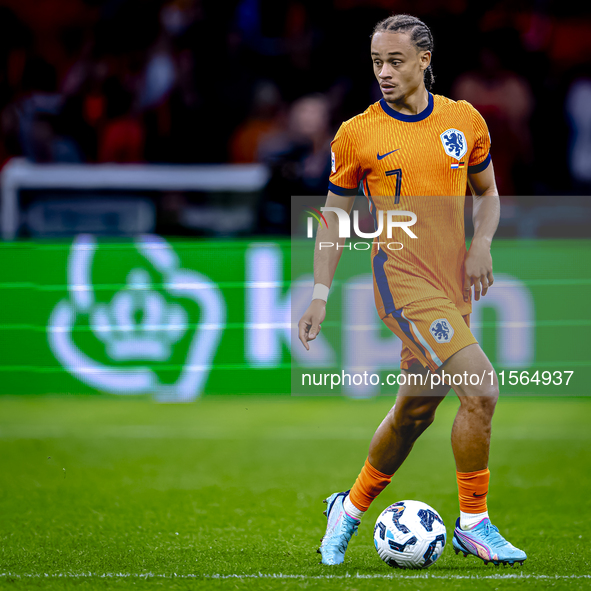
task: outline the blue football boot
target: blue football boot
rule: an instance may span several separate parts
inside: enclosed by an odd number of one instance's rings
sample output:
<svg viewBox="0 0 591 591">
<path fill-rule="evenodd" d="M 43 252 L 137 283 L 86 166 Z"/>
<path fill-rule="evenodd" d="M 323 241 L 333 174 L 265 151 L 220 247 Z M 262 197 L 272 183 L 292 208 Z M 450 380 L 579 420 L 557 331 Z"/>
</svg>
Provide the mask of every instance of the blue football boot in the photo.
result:
<svg viewBox="0 0 591 591">
<path fill-rule="evenodd" d="M 462 530 L 460 527 L 460 519 L 458 518 L 454 532 L 452 543 L 456 554 L 463 553 L 465 558 L 469 553 L 483 560 L 485 564 L 492 561 L 495 565 L 504 564 L 508 564 L 512 566 L 518 562 L 521 564 L 527 559 L 527 555 L 521 550 L 515 547 L 507 541 L 500 535 L 497 527 L 491 524 L 490 519 L 485 518 L 473 528 L 469 530 Z"/>
<path fill-rule="evenodd" d="M 335 493 L 323 501 L 329 506 L 324 513 L 327 517 L 327 528 L 324 536 L 321 541 L 321 545 L 318 551 L 322 556 L 322 564 L 331 565 L 343 564 L 346 549 L 353 534 L 357 532 L 360 520 L 350 517 L 345 511 L 343 507 L 343 502 L 350 491 L 345 492 Z"/>
</svg>

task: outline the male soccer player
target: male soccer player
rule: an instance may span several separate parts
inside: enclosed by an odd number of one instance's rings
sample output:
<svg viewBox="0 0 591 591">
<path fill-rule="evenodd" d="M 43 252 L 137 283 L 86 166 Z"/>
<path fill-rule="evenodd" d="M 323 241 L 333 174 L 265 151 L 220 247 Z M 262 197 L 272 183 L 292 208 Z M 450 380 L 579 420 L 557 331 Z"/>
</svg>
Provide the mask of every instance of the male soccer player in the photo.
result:
<svg viewBox="0 0 591 591">
<path fill-rule="evenodd" d="M 463 378 L 460 385 L 452 384 L 461 404 L 452 428 L 451 441 L 456 464 L 460 511 L 452 539 L 456 553 L 473 554 L 486 562 L 513 564 L 526 560 L 526 554 L 506 541 L 489 519 L 486 500 L 489 484 L 488 460 L 492 418 L 498 395 L 497 375 L 468 327 L 473 285 L 475 301 L 486 294 L 493 281 L 490 245 L 498 224 L 500 207 L 490 154 L 490 138 L 484 119 L 469 103 L 431 94 L 433 38 L 428 27 L 416 17 L 397 14 L 378 23 L 371 38 L 371 59 L 383 98 L 361 114 L 343 123 L 331 144 L 332 166 L 326 207 L 338 207 L 350 212 L 360 183 L 378 228 L 377 212 L 397 210 L 415 212 L 418 222 L 411 228 L 417 239 L 387 237 L 387 223 L 372 245 L 373 284 L 377 310 L 384 323 L 403 341 L 401 371 L 408 374 L 444 373 Z M 449 382 L 432 387 L 408 381 L 400 387 L 395 404 L 377 429 L 370 444 L 368 458 L 351 490 L 327 497 L 327 528 L 319 550 L 324 565 L 342 564 L 346 548 L 364 513 L 403 463 L 420 434 L 432 423 L 436 409 L 450 389 Z M 320 242 L 338 243 L 337 214 L 325 213 L 329 228 L 318 228 L 314 265 L 315 286 L 312 302 L 299 323 L 299 336 L 306 349 L 316 337 L 325 317 L 326 301 L 342 249 L 318 247 Z M 466 253 L 463 214 L 467 182 L 474 196 L 474 237 Z M 488 376 L 475 386 L 465 375 Z M 404 247 L 398 251 L 390 242 L 404 239 Z"/>
</svg>

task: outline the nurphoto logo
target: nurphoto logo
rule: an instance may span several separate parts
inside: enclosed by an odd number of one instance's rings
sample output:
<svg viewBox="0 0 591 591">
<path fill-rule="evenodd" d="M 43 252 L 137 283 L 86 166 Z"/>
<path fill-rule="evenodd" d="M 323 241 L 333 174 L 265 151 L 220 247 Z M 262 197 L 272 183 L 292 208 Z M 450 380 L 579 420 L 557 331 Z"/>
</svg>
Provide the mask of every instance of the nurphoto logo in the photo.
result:
<svg viewBox="0 0 591 591">
<path fill-rule="evenodd" d="M 386 227 L 386 237 L 390 240 L 393 236 L 393 228 L 400 228 L 412 239 L 418 238 L 410 228 L 417 222 L 417 215 L 411 211 L 399 210 L 376 210 L 374 217 L 374 232 L 363 232 L 359 226 L 359 210 L 353 210 L 353 232 L 356 237 L 367 239 L 371 239 L 382 236 Z M 331 212 L 336 214 L 338 222 L 338 238 L 351 238 L 351 230 L 350 215 L 340 207 L 322 207 L 318 210 L 308 206 L 307 211 L 309 215 L 307 219 L 307 238 L 314 238 L 314 219 L 318 222 L 319 226 L 329 229 L 329 224 L 324 213 Z M 378 242 L 379 246 L 384 245 L 390 250 L 400 250 L 405 246 L 400 242 Z M 337 249 L 344 248 L 343 244 L 321 241 L 319 245 L 319 249 L 336 247 Z M 369 250 L 372 245 L 366 242 L 355 242 L 352 246 L 356 250 Z M 398 219 L 407 217 L 411 220 Z"/>
</svg>

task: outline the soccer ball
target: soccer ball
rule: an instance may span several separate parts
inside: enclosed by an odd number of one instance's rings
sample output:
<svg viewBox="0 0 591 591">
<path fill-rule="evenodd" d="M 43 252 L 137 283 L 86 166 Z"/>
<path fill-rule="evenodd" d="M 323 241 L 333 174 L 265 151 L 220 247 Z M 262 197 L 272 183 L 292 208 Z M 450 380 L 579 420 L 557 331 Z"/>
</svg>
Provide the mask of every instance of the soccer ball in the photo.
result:
<svg viewBox="0 0 591 591">
<path fill-rule="evenodd" d="M 374 543 L 379 556 L 388 565 L 396 568 L 409 569 L 417 569 L 426 568 L 433 564 L 442 553 L 446 542 L 446 531 L 444 523 L 437 511 L 425 503 L 413 500 L 404 500 L 393 504 L 386 508 L 377 519 L 374 531 Z"/>
</svg>

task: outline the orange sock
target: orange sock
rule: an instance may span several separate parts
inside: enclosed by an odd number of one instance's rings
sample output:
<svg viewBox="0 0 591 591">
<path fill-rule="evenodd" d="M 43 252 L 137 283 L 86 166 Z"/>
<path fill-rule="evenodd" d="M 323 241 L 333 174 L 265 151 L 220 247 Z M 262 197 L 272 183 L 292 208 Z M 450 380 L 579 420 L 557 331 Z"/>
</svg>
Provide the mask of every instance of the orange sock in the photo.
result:
<svg viewBox="0 0 591 591">
<path fill-rule="evenodd" d="M 487 508 L 486 498 L 488 491 L 490 475 L 490 471 L 487 467 L 486 469 L 468 473 L 456 472 L 458 486 L 460 510 L 465 513 L 476 514 L 486 512 Z"/>
<path fill-rule="evenodd" d="M 362 511 L 366 511 L 369 507 L 371 503 L 390 482 L 393 475 L 387 475 L 382 473 L 377 470 L 370 464 L 367 458 L 361 471 L 349 493 L 349 498 L 355 507 Z"/>
</svg>

